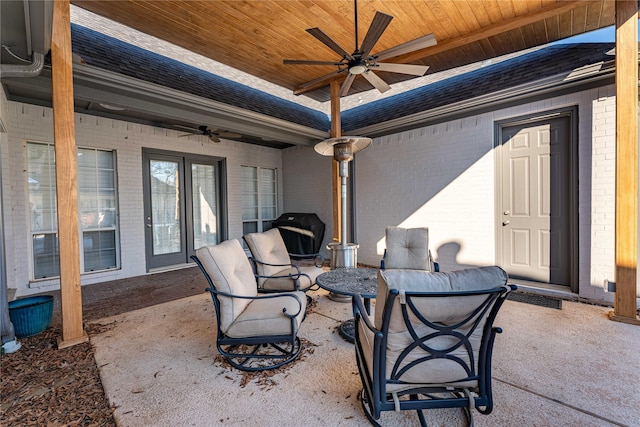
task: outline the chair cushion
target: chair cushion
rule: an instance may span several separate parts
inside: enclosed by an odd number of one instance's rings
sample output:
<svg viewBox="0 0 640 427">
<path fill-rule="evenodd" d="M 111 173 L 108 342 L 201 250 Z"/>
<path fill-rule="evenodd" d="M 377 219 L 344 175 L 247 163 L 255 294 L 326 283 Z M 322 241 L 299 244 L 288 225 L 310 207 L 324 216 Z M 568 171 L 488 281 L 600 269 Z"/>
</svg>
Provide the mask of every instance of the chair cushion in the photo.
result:
<svg viewBox="0 0 640 427">
<path fill-rule="evenodd" d="M 428 228 L 414 228 L 386 227 L 386 249 L 385 268 L 390 269 L 406 269 L 431 270 L 428 245 Z"/>
<path fill-rule="evenodd" d="M 446 272 L 429 272 L 417 270 L 381 270 L 378 274 L 378 281 L 375 316 L 375 326 L 379 329 L 382 325 L 382 317 L 387 295 L 390 289 L 425 292 L 440 292 L 490 289 L 506 285 L 508 277 L 507 273 L 498 266 L 489 266 Z M 433 308 L 445 314 L 450 313 L 451 309 L 441 305 L 444 300 L 440 299 Z"/>
<path fill-rule="evenodd" d="M 296 333 L 304 318 L 307 301 L 305 294 L 298 291 L 275 297 L 252 300 L 246 308 L 235 320 L 226 331 L 226 335 L 233 338 L 241 338 L 257 336 L 288 335 L 292 334 L 290 319 L 283 314 L 283 309 L 286 309 L 287 313 L 293 314 L 298 312 L 300 306 L 302 307 L 295 319 L 294 328 Z"/>
<path fill-rule="evenodd" d="M 288 277 L 274 277 L 264 279 L 261 285 L 262 288 L 267 291 L 291 291 L 295 290 L 295 285 L 294 280 Z M 322 269 L 314 266 L 299 266 L 300 273 L 306 274 L 308 276 L 300 275 L 298 277 L 299 279 L 300 289 L 305 290 L 312 286 L 316 281 L 316 277 L 320 274 L 324 272 Z M 293 275 L 294 277 L 299 273 L 294 266 L 274 273 L 274 276 L 282 276 Z"/>
<path fill-rule="evenodd" d="M 481 267 L 450 272 L 434 273 L 412 270 L 388 270 L 379 272 L 375 319 L 376 328 L 382 329 L 382 317 L 389 289 L 428 292 L 442 292 L 476 290 L 487 290 L 506 285 L 508 276 L 500 267 Z M 433 323 L 444 325 L 453 325 L 469 317 L 478 306 L 486 299 L 486 295 L 473 295 L 471 296 L 437 296 L 412 299 L 417 310 Z M 459 364 L 450 360 L 438 358 L 421 363 L 410 369 L 403 375 L 402 380 L 413 384 L 448 385 L 475 389 L 478 381 L 463 381 L 468 375 Z M 405 325 L 401 309 L 400 298 L 396 297 L 389 321 L 387 333 L 387 353 L 386 370 L 388 379 L 399 356 L 413 340 Z M 487 311 L 479 321 L 478 326 L 469 338 L 473 351 L 473 357 L 476 362 L 475 370 L 479 369 L 477 363 Z M 439 350 L 449 349 L 459 342 L 457 338 L 447 335 L 428 340 L 429 347 Z M 436 330 L 417 320 L 416 316 L 410 313 L 410 321 L 419 336 L 426 336 Z M 402 362 L 401 367 L 429 355 L 426 351 L 416 347 Z M 461 346 L 450 353 L 466 363 L 470 363 L 470 358 L 465 348 Z M 388 386 L 387 392 L 404 390 L 412 387 L 402 386 Z M 456 330 L 465 335 L 470 331 L 470 325 L 466 325 Z"/>
<path fill-rule="evenodd" d="M 295 285 L 294 280 L 289 277 L 273 277 L 271 278 L 262 278 L 262 282 L 261 286 L 264 290 L 269 291 L 295 291 Z M 297 274 L 297 270 L 293 267 L 292 267 L 271 273 L 275 276 L 285 276 Z M 301 277 L 301 284 L 309 281 L 305 277 Z"/>
<path fill-rule="evenodd" d="M 304 289 L 316 283 L 317 276 L 325 272 L 321 267 L 317 267 L 313 265 L 299 265 L 298 267 L 301 272 L 309 276 L 309 278 L 301 277 L 301 281 L 300 286 Z"/>
<path fill-rule="evenodd" d="M 243 236 L 254 258 L 259 261 L 271 264 L 291 264 L 291 262 L 287 249 L 279 231 L 276 227 L 265 232 L 259 233 L 249 233 Z M 263 265 L 257 262 L 257 274 L 264 276 L 272 276 L 277 274 L 284 267 L 271 266 Z M 259 278 L 258 282 L 262 286 L 265 280 L 264 278 Z"/>
<path fill-rule="evenodd" d="M 257 296 L 257 287 L 254 274 L 248 259 L 238 240 L 226 240 L 218 245 L 202 247 L 196 251 L 196 255 L 210 277 L 216 290 L 234 295 Z M 221 323 L 220 328 L 224 333 L 234 321 L 245 309 L 251 300 L 219 296 L 220 306 L 220 315 Z"/>
</svg>

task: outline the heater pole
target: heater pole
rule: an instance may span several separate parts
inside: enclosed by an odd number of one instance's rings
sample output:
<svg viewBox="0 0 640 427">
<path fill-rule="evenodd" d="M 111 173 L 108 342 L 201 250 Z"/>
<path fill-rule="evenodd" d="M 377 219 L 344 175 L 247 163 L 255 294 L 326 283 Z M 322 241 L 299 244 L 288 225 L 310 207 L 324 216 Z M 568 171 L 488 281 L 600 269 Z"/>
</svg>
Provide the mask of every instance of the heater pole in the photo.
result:
<svg viewBox="0 0 640 427">
<path fill-rule="evenodd" d="M 348 241 L 347 232 L 347 182 L 348 172 L 348 161 L 341 161 L 340 164 L 341 190 L 341 216 L 342 220 L 341 235 L 341 244 L 345 245 Z"/>
</svg>

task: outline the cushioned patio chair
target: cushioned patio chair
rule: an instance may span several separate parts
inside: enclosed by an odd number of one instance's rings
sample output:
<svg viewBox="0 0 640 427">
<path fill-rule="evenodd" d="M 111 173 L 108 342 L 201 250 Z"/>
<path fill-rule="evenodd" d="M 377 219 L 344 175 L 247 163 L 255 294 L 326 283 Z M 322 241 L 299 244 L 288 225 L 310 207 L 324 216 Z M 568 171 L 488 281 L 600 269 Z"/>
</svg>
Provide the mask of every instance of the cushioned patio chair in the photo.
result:
<svg viewBox="0 0 640 427">
<path fill-rule="evenodd" d="M 283 239 L 278 228 L 273 228 L 265 232 L 250 233 L 243 236 L 251 253 L 250 259 L 252 263 L 260 292 L 275 292 L 300 290 L 305 291 L 315 285 L 317 276 L 324 271 L 316 265 L 297 265 L 292 263 Z"/>
<path fill-rule="evenodd" d="M 411 269 L 433 271 L 439 271 L 439 265 L 433 259 L 429 249 L 428 234 L 428 228 L 413 228 L 387 227 L 385 231 L 386 239 L 386 247 L 381 265 L 381 269 Z"/>
<path fill-rule="evenodd" d="M 276 368 L 292 361 L 300 354 L 301 344 L 297 334 L 305 315 L 307 301 L 304 292 L 273 293 L 266 295 L 258 295 L 257 284 L 249 261 L 238 240 L 229 240 L 213 246 L 199 248 L 192 258 L 201 269 L 209 284 L 208 290 L 213 300 L 217 323 L 217 348 L 221 355 L 225 357 L 233 367 L 248 371 L 258 371 Z"/>
<path fill-rule="evenodd" d="M 508 275 L 500 267 L 482 267 L 449 272 L 431 272 L 416 270 L 379 270 L 375 316 L 369 318 L 359 295 L 352 299 L 355 323 L 356 360 L 363 385 L 361 395 L 362 407 L 369 420 L 376 426 L 382 411 L 417 410 L 421 425 L 426 425 L 423 409 L 464 407 L 471 426 L 473 422 L 472 411 L 473 407 L 483 414 L 491 413 L 493 407 L 491 383 L 491 358 L 495 335 L 502 331 L 492 324 L 507 294 L 517 286 L 507 284 Z"/>
</svg>

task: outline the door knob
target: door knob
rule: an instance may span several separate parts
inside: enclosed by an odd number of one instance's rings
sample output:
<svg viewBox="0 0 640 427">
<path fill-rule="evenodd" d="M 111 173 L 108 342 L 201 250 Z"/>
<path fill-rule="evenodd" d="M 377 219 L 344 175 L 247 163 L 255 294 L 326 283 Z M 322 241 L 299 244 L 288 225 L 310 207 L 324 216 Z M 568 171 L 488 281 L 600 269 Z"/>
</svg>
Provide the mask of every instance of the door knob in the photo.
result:
<svg viewBox="0 0 640 427">
<path fill-rule="evenodd" d="M 503 223 L 503 227 L 504 226 L 508 225 L 510 222 L 509 220 L 504 220 L 506 221 L 503 221 L 502 225 Z"/>
</svg>

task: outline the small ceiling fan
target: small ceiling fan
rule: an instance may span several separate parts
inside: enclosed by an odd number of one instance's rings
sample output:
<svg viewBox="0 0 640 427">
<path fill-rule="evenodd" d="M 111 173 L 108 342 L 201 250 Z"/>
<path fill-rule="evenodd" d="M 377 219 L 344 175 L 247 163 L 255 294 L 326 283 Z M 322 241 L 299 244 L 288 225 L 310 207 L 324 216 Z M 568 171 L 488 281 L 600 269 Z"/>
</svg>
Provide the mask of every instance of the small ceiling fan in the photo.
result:
<svg viewBox="0 0 640 427">
<path fill-rule="evenodd" d="M 208 137 L 212 141 L 216 143 L 220 143 L 220 138 L 226 138 L 233 139 L 242 137 L 242 135 L 235 133 L 222 130 L 208 128 L 205 124 L 198 127 L 198 131 L 195 131 L 185 135 L 181 135 L 180 137 L 188 136 L 193 134 L 204 135 Z M 178 126 L 182 128 L 187 128 L 182 126 Z"/>
<path fill-rule="evenodd" d="M 305 30 L 341 56 L 341 60 L 335 61 L 307 60 L 283 59 L 283 64 L 306 65 L 332 65 L 337 66 L 338 70 L 303 84 L 301 88 L 312 86 L 331 79 L 340 74 L 346 73 L 346 77 L 340 89 L 340 96 L 346 96 L 356 76 L 361 75 L 380 92 L 385 92 L 391 88 L 387 83 L 373 72 L 374 70 L 388 72 L 421 76 L 425 74 L 429 67 L 421 65 L 377 62 L 390 58 L 395 57 L 435 45 L 437 43 L 433 34 L 429 34 L 372 55 L 371 51 L 391 21 L 393 17 L 384 13 L 377 11 L 373 20 L 360 46 L 358 48 L 358 23 L 357 0 L 354 0 L 355 34 L 355 49 L 353 53 L 348 52 L 319 28 L 310 28 Z"/>
</svg>

